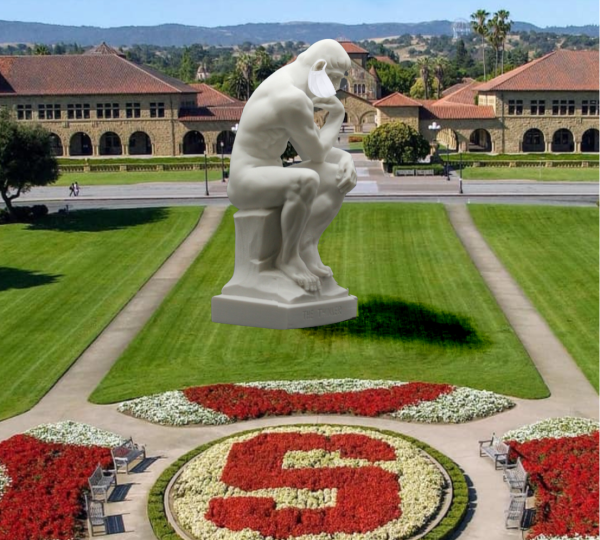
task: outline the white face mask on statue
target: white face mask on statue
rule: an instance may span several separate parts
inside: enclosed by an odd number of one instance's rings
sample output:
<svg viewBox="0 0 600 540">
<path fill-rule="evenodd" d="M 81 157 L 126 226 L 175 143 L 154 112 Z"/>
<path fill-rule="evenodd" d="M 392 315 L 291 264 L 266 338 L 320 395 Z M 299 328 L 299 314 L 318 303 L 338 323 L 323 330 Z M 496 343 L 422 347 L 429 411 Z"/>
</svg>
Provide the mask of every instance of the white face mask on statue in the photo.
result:
<svg viewBox="0 0 600 540">
<path fill-rule="evenodd" d="M 311 92 L 315 95 L 322 98 L 327 98 L 336 94 L 336 90 L 325 70 L 327 63 L 325 60 L 321 59 L 316 61 L 310 69 L 308 77 L 308 86 Z"/>
</svg>

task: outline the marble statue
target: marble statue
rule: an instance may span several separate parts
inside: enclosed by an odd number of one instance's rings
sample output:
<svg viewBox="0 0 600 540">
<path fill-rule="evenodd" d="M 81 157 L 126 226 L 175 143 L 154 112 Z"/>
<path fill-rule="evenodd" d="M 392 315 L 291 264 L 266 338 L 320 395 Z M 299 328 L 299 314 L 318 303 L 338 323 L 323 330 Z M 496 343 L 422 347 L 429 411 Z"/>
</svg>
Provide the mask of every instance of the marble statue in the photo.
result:
<svg viewBox="0 0 600 540">
<path fill-rule="evenodd" d="M 345 113 L 344 107 L 336 95 L 340 82 L 351 65 L 350 57 L 336 40 L 322 40 L 312 45 L 293 62 L 276 71 L 257 88 L 243 110 L 231 156 L 230 177 L 227 193 L 232 204 L 239 209 L 234 218 L 236 230 L 235 270 L 232 279 L 212 301 L 212 321 L 217 322 L 271 328 L 296 328 L 322 325 L 357 317 L 357 300 L 335 282 L 332 270 L 322 262 L 318 249 L 319 239 L 340 210 L 345 195 L 356 186 L 357 177 L 351 154 L 333 146 L 338 137 Z M 281 157 L 289 140 L 303 161 L 283 168 Z M 327 111 L 326 123 L 320 129 L 314 122 L 315 107 Z"/>
</svg>

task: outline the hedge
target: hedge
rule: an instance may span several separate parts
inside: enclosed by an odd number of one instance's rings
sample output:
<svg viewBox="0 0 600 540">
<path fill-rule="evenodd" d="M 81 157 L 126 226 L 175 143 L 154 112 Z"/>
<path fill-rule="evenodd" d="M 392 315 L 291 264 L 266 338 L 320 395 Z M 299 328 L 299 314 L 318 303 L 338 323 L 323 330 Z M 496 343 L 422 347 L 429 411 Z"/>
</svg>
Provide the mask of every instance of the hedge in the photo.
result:
<svg viewBox="0 0 600 540">
<path fill-rule="evenodd" d="M 445 540 L 459 527 L 467 511 L 469 499 L 467 482 L 458 465 L 445 455 L 423 442 L 408 436 L 391 431 L 372 428 L 362 428 L 358 426 L 351 427 L 376 432 L 395 437 L 399 437 L 413 444 L 434 458 L 446 471 L 452 482 L 453 496 L 452 501 L 447 513 L 434 529 L 421 538 L 423 540 Z M 151 489 L 148 500 L 148 515 L 154 532 L 158 540 L 182 540 L 175 531 L 168 521 L 166 514 L 164 503 L 165 492 L 168 485 L 177 472 L 188 462 L 214 445 L 232 438 L 263 430 L 265 428 L 259 428 L 238 433 L 213 441 L 194 449 L 181 457 L 164 471 Z M 295 427 L 301 427 L 308 424 L 299 424 Z"/>
</svg>

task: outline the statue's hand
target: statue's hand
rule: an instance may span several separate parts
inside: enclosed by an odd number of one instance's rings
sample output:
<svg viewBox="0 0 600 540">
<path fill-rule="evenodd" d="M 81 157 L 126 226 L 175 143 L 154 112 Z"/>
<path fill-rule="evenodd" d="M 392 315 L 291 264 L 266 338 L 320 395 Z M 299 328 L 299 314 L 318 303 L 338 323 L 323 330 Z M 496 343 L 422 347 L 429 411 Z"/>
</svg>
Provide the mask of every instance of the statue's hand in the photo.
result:
<svg viewBox="0 0 600 540">
<path fill-rule="evenodd" d="M 339 162 L 336 176 L 337 186 L 341 193 L 345 195 L 355 187 L 357 182 L 357 176 L 353 160 L 350 154 L 346 153 Z"/>
<path fill-rule="evenodd" d="M 328 98 L 318 98 L 313 99 L 314 106 L 327 111 L 331 114 L 335 116 L 344 116 L 345 112 L 344 106 L 340 100 L 335 95 Z"/>
</svg>

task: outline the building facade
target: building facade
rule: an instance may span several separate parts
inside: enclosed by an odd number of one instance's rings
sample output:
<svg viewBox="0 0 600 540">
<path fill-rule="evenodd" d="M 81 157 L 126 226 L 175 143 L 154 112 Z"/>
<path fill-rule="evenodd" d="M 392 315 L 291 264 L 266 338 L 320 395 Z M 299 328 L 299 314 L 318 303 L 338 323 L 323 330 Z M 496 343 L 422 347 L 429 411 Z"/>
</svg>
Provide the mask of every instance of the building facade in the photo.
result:
<svg viewBox="0 0 600 540">
<path fill-rule="evenodd" d="M 83 55 L 47 56 L 0 56 L 0 106 L 7 106 L 19 121 L 40 123 L 52 133 L 56 155 L 61 156 L 176 156 L 202 154 L 230 154 L 235 136 L 233 128 L 240 120 L 244 104 L 203 83 L 189 85 L 127 60 L 117 51 L 103 44 Z M 367 67 L 368 52 L 352 43 L 340 41 L 353 62 L 338 94 L 346 109 L 344 127 L 362 133 L 386 122 L 401 121 L 411 126 L 432 142 L 436 139 L 454 150 L 499 153 L 544 152 L 598 152 L 599 87 L 598 82 L 599 51 L 574 51 L 558 50 L 485 83 L 468 80 L 447 90 L 440 100 L 418 100 L 396 93 L 381 99 L 381 86 L 375 70 Z M 316 111 L 315 122 L 322 126 L 326 119 L 326 111 Z M 437 133 L 429 129 L 433 121 L 442 127 Z"/>
</svg>

